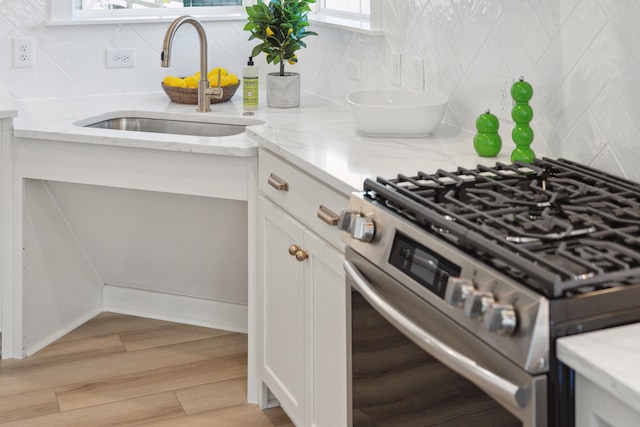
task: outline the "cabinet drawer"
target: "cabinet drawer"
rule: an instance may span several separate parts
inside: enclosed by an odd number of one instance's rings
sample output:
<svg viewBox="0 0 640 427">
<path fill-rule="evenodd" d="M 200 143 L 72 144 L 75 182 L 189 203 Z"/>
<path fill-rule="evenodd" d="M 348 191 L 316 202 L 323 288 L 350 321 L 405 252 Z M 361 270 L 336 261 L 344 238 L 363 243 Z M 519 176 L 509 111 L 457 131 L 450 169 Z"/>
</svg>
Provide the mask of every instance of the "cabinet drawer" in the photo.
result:
<svg viewBox="0 0 640 427">
<path fill-rule="evenodd" d="M 264 150 L 259 151 L 259 188 L 262 193 L 286 211 L 340 250 L 344 249 L 344 244 L 340 240 L 340 232 L 335 224 L 329 224 L 348 204 L 348 197 L 323 184 L 295 167 Z"/>
</svg>

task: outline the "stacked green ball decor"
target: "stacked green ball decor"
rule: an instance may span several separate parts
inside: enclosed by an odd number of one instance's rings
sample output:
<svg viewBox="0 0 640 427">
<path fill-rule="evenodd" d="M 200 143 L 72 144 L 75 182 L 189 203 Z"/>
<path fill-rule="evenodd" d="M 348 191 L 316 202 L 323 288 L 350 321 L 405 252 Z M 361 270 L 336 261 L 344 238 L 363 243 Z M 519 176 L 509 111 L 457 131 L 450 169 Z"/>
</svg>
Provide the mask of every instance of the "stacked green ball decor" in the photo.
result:
<svg viewBox="0 0 640 427">
<path fill-rule="evenodd" d="M 499 125 L 499 120 L 495 115 L 490 113 L 490 109 L 478 117 L 476 121 L 476 127 L 477 131 L 473 141 L 475 150 L 481 157 L 495 157 L 500 152 L 502 145 L 501 137 L 498 133 Z"/>
<path fill-rule="evenodd" d="M 511 90 L 511 95 L 515 103 L 512 109 L 511 115 L 515 125 L 512 131 L 512 139 L 516 146 L 511 155 L 511 162 L 520 161 L 528 163 L 532 162 L 535 158 L 535 154 L 530 146 L 534 138 L 534 133 L 529 124 L 533 118 L 533 111 L 529 103 L 533 95 L 533 91 L 532 86 L 521 77 L 518 81 L 513 84 Z"/>
</svg>

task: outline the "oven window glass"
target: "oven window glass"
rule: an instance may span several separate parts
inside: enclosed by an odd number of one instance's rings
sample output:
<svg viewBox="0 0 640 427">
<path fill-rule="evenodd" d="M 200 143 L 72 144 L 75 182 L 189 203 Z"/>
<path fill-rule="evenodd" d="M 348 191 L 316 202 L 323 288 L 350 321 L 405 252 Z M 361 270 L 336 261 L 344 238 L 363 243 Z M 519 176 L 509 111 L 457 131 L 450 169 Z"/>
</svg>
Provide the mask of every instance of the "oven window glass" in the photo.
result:
<svg viewBox="0 0 640 427">
<path fill-rule="evenodd" d="M 352 292 L 352 413 L 354 426 L 368 427 L 443 426 L 451 427 L 472 426 L 510 427 L 524 424 L 473 384 L 433 358 L 403 335 L 372 308 L 358 292 Z"/>
</svg>

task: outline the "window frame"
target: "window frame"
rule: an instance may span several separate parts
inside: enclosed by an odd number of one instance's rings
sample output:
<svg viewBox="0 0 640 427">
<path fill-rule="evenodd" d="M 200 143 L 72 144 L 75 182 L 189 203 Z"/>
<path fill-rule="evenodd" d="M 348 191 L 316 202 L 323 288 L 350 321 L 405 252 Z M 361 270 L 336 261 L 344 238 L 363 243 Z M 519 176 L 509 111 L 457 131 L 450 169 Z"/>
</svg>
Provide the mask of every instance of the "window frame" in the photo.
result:
<svg viewBox="0 0 640 427">
<path fill-rule="evenodd" d="M 182 15 L 188 10 L 188 14 L 204 21 L 219 20 L 235 20 L 246 19 L 245 7 L 255 3 L 255 0 L 242 0 L 242 6 L 221 6 L 182 8 L 167 8 L 108 10 L 88 11 L 75 12 L 74 7 L 74 0 L 50 0 L 50 18 L 47 25 L 62 25 L 107 24 L 122 23 L 169 22 Z"/>
<path fill-rule="evenodd" d="M 115 10 L 92 12 L 94 11 L 84 11 L 80 13 L 74 13 L 74 0 L 50 0 L 50 18 L 46 25 L 82 25 L 136 23 L 147 23 L 170 22 L 179 16 L 184 15 L 185 9 L 149 9 L 141 11 L 128 9 L 121 11 Z M 371 35 L 383 35 L 382 9 L 381 0 L 370 0 L 370 16 L 356 14 L 342 13 L 334 13 L 322 10 L 320 6 L 321 0 L 317 0 L 312 11 L 309 15 L 309 21 L 313 24 L 326 25 L 339 28 Z M 202 21 L 222 21 L 243 20 L 247 18 L 245 7 L 255 4 L 256 0 L 242 0 L 242 6 L 221 6 L 189 8 L 189 14 Z"/>
<path fill-rule="evenodd" d="M 373 35 L 378 35 L 383 34 L 382 9 L 381 0 L 370 0 L 370 15 L 348 12 L 342 12 L 331 9 L 325 9 L 322 5 L 322 0 L 317 0 L 313 13 L 309 14 L 309 20 L 313 23 L 324 24 Z"/>
</svg>

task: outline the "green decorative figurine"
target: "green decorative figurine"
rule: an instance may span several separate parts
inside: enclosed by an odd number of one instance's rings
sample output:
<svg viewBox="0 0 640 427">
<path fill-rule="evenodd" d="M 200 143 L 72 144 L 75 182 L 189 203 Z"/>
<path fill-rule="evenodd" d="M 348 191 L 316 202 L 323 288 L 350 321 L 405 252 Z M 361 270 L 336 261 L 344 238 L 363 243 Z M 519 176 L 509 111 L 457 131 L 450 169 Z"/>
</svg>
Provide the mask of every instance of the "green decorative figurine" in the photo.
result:
<svg viewBox="0 0 640 427">
<path fill-rule="evenodd" d="M 515 122 L 515 126 L 512 132 L 512 138 L 516 146 L 511 155 L 511 162 L 520 161 L 528 163 L 532 162 L 535 158 L 535 154 L 530 146 L 534 138 L 534 133 L 529 124 L 533 118 L 533 111 L 528 102 L 529 102 L 533 95 L 533 91 L 532 86 L 521 77 L 518 82 L 513 84 L 511 90 L 511 95 L 515 102 L 511 114 L 512 118 Z"/>
<path fill-rule="evenodd" d="M 502 145 L 501 137 L 498 133 L 499 125 L 499 121 L 496 116 L 490 113 L 488 109 L 485 113 L 480 115 L 476 121 L 476 126 L 477 132 L 473 141 L 475 150 L 481 157 L 495 157 L 500 152 Z"/>
</svg>

